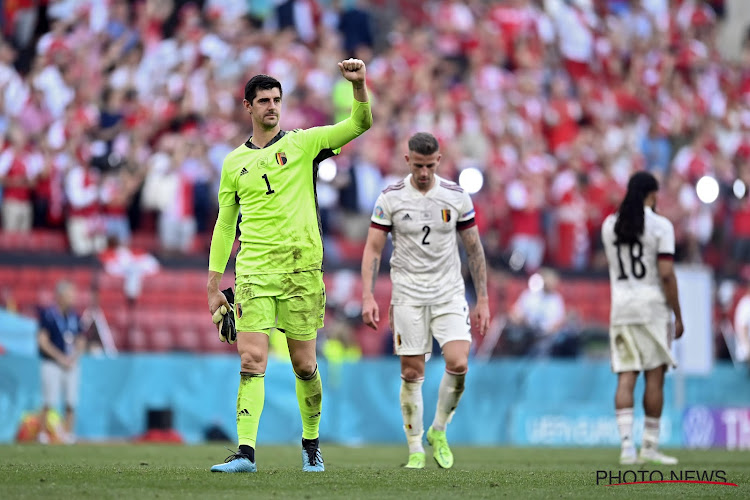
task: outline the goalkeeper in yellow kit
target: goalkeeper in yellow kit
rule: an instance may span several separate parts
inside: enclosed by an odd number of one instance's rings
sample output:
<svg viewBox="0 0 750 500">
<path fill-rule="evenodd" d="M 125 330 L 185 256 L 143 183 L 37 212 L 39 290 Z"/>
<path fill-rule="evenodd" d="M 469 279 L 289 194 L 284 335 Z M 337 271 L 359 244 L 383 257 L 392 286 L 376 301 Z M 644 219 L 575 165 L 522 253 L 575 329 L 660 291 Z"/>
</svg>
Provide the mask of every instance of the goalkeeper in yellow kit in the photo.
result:
<svg viewBox="0 0 750 500">
<path fill-rule="evenodd" d="M 302 421 L 302 456 L 304 471 L 324 471 L 324 466 L 319 447 L 319 426 L 322 402 L 322 387 L 316 360 L 316 335 L 324 323 L 325 291 L 322 275 L 323 248 L 316 193 L 317 168 L 321 161 L 337 153 L 341 147 L 366 131 L 373 122 L 365 82 L 365 63 L 355 58 L 337 63 L 342 75 L 352 83 L 354 101 L 351 116 L 337 125 L 290 131 L 280 129 L 282 90 L 280 82 L 270 76 L 257 75 L 246 83 L 243 104 L 253 120 L 253 135 L 248 141 L 227 155 L 223 165 L 218 196 L 219 212 L 211 243 L 207 289 L 210 314 L 234 309 L 237 347 L 241 362 L 241 376 L 237 400 L 237 427 L 239 450 L 223 463 L 211 467 L 214 472 L 256 472 L 255 449 L 259 421 L 264 402 L 264 376 L 267 364 L 270 329 L 276 328 L 285 334 L 296 379 L 296 390 Z M 230 304 L 219 285 L 234 243 L 237 218 L 241 211 L 240 248 L 237 256 L 234 304 Z M 219 326 L 221 339 L 225 340 L 224 330 Z"/>
</svg>

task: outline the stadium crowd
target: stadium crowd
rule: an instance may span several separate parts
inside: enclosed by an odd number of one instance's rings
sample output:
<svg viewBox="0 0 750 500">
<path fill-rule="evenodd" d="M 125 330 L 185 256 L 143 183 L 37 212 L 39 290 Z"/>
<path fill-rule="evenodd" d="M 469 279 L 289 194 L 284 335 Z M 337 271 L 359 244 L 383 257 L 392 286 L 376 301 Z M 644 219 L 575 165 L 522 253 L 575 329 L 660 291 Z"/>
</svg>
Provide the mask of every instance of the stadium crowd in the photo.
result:
<svg viewBox="0 0 750 500">
<path fill-rule="evenodd" d="M 750 260 L 750 207 L 746 187 L 750 181 L 750 43 L 745 39 L 741 61 L 726 61 L 717 50 L 716 35 L 723 2 L 696 0 L 532 0 L 411 2 L 391 0 L 356 1 L 290 0 L 281 2 L 145 0 L 141 1 L 28 0 L 6 4 L 0 53 L 0 130 L 4 139 L 0 156 L 3 231 L 29 231 L 36 227 L 66 228 L 72 253 L 83 255 L 102 250 L 106 235 L 128 242 L 133 231 L 157 231 L 162 252 L 205 252 L 215 212 L 215 192 L 224 155 L 250 136 L 249 123 L 239 102 L 246 78 L 260 72 L 274 75 L 284 83 L 285 129 L 327 124 L 348 114 L 349 91 L 337 75 L 336 61 L 351 55 L 368 62 L 368 83 L 374 98 L 374 125 L 366 137 L 353 142 L 335 161 L 337 170 L 319 183 L 324 226 L 333 254 L 338 237 L 364 238 L 363 224 L 380 189 L 405 172 L 402 142 L 417 129 L 435 132 L 444 148 L 441 175 L 455 179 L 470 166 L 482 172 L 485 185 L 474 195 L 481 229 L 492 262 L 533 271 L 544 263 L 565 269 L 603 268 L 598 231 L 601 222 L 621 198 L 625 181 L 635 169 L 655 172 L 664 185 L 658 209 L 675 223 L 679 260 L 707 262 L 725 273 Z M 708 174 L 721 186 L 718 201 L 703 204 L 696 194 L 696 181 Z"/>
<path fill-rule="evenodd" d="M 329 269 L 336 267 L 339 256 L 360 257 L 374 201 L 383 188 L 406 173 L 403 142 L 416 131 L 430 131 L 439 138 L 443 155 L 439 175 L 458 181 L 462 172 L 482 172 L 483 186 L 473 195 L 479 227 L 491 266 L 550 275 L 546 267 L 578 271 L 606 269 L 598 238 L 601 221 L 616 208 L 631 172 L 642 168 L 653 172 L 662 182 L 658 210 L 674 222 L 678 261 L 704 262 L 728 277 L 750 262 L 750 35 L 743 40 L 740 60 L 730 61 L 720 54 L 716 41 L 724 13 L 723 0 L 438 0 L 419 2 L 404 0 L 20 0 L 2 4 L 0 49 L 0 237 L 38 232 L 66 234 L 72 255 L 98 254 L 108 269 L 112 255 L 144 242 L 167 264 L 169 255 L 206 255 L 216 210 L 216 191 L 224 156 L 251 135 L 250 122 L 241 104 L 244 82 L 259 72 L 279 77 L 285 90 L 282 126 L 286 129 L 328 124 L 349 116 L 350 91 L 334 63 L 351 55 L 366 60 L 375 125 L 320 170 L 318 190 Z M 330 293 L 329 319 L 345 347 L 359 348 L 352 332 L 360 326 L 357 307 L 346 294 L 337 300 L 336 290 L 350 291 L 352 283 L 345 283 Z M 565 307 L 545 279 L 545 287 L 506 296 L 508 318 L 519 333 L 537 319 L 530 305 L 553 300 Z M 718 181 L 718 198 L 710 204 L 700 201 L 695 186 L 704 175 Z M 554 331 L 566 333 L 572 324 L 555 322 Z M 541 348 L 564 351 L 568 345 L 546 343 Z M 349 272 L 339 271 L 332 280 L 346 282 Z M 721 304 L 729 315 L 734 302 L 730 297 Z M 384 337 L 383 353 L 392 347 Z"/>
</svg>

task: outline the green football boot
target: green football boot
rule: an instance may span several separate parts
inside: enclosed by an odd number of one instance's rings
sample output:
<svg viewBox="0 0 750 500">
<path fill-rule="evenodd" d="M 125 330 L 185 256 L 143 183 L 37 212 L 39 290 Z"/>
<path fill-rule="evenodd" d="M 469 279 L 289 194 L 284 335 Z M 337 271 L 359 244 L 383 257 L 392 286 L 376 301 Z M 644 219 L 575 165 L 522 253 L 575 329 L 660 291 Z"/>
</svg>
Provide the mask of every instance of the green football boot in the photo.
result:
<svg viewBox="0 0 750 500">
<path fill-rule="evenodd" d="M 425 469 L 425 452 L 416 452 L 410 454 L 407 464 L 403 467 L 411 469 Z"/>
<path fill-rule="evenodd" d="M 454 462 L 454 458 L 447 441 L 445 431 L 437 431 L 430 427 L 427 432 L 426 437 L 428 442 L 433 448 L 433 456 L 439 467 L 446 469 L 452 468 Z"/>
</svg>

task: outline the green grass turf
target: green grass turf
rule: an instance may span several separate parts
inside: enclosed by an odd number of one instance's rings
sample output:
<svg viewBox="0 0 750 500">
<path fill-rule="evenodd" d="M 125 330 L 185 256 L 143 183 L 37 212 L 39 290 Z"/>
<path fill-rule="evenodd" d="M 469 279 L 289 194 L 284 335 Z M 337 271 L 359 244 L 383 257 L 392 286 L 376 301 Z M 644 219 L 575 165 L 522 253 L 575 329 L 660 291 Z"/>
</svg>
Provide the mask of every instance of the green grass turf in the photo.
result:
<svg viewBox="0 0 750 500">
<path fill-rule="evenodd" d="M 128 500 L 151 498 L 168 499 L 213 498 L 297 498 L 301 499 L 360 498 L 452 499 L 475 498 L 654 498 L 750 498 L 750 452 L 679 450 L 673 452 L 682 462 L 676 467 L 659 467 L 660 471 L 725 470 L 727 482 L 737 483 L 739 487 L 696 484 L 668 484 L 596 486 L 596 470 L 638 470 L 640 466 L 620 467 L 616 465 L 618 449 L 454 448 L 455 466 L 450 470 L 438 469 L 427 448 L 429 461 L 426 470 L 406 470 L 401 468 L 407 457 L 406 446 L 322 447 L 327 469 L 325 473 L 302 473 L 301 468 L 301 450 L 293 446 L 262 446 L 257 455 L 259 472 L 255 474 L 218 474 L 208 472 L 210 466 L 223 460 L 229 453 L 221 444 L 193 446 L 110 444 L 80 444 L 71 446 L 12 445 L 0 447 L 0 499 L 55 498 L 69 500 L 84 498 L 99 499 L 112 498 Z M 644 470 L 656 470 L 652 465 Z"/>
</svg>

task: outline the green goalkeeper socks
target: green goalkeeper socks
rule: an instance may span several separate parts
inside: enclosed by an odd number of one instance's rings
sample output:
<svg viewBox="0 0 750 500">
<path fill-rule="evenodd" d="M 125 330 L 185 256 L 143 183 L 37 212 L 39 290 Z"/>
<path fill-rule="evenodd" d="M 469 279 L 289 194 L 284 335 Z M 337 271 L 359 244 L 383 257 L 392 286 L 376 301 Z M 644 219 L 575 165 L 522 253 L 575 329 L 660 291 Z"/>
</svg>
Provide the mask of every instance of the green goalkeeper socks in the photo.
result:
<svg viewBox="0 0 750 500">
<path fill-rule="evenodd" d="M 241 379 L 238 392 L 237 403 L 237 430 L 239 445 L 246 445 L 255 448 L 260 417 L 264 406 L 264 373 L 258 374 L 241 372 Z"/>
<path fill-rule="evenodd" d="M 302 434 L 303 439 L 315 439 L 319 437 L 319 428 L 322 404 L 322 383 L 317 366 L 312 376 L 306 379 L 301 379 L 295 372 L 296 378 L 296 391 L 302 422 L 303 431 Z"/>
</svg>

